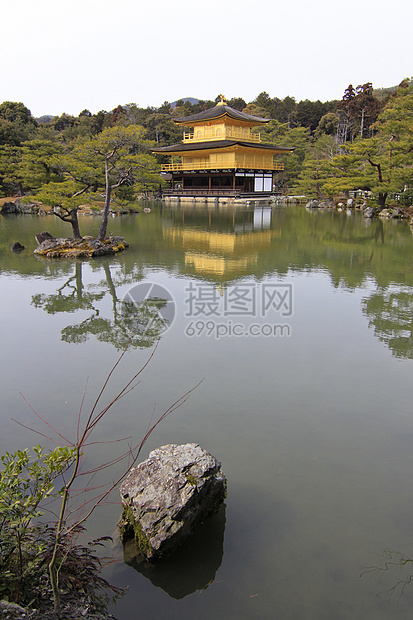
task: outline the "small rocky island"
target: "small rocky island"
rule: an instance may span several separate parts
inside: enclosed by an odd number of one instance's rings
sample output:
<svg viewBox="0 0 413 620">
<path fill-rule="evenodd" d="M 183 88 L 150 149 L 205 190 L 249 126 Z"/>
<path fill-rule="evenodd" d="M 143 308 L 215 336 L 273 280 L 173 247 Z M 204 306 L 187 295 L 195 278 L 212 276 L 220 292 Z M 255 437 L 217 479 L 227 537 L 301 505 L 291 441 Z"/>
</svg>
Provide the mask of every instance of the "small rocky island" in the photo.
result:
<svg viewBox="0 0 413 620">
<path fill-rule="evenodd" d="M 122 236 L 110 236 L 102 241 L 89 236 L 85 236 L 79 239 L 69 238 L 54 238 L 49 232 L 43 232 L 35 236 L 38 245 L 34 252 L 35 255 L 49 258 L 90 258 L 108 255 L 113 255 L 125 250 L 129 245 Z"/>
<path fill-rule="evenodd" d="M 155 560 L 170 554 L 194 533 L 196 528 L 208 517 L 216 512 L 226 497 L 226 479 L 219 461 L 197 444 L 191 443 L 184 445 L 169 444 L 152 451 L 147 459 L 132 470 L 121 486 L 120 492 L 124 509 L 119 525 L 122 541 L 126 541 L 135 538 L 140 552 L 146 560 Z"/>
</svg>

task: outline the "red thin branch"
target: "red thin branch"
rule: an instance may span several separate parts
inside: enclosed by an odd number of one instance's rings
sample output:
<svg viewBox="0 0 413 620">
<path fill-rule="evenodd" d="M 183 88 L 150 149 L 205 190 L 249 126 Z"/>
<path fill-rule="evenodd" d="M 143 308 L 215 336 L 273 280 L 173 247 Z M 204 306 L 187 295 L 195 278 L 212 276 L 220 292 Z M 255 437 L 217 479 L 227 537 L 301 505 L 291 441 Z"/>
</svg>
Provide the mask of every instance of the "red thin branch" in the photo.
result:
<svg viewBox="0 0 413 620">
<path fill-rule="evenodd" d="M 38 414 L 33 408 L 20 391 L 19 392 L 19 393 L 32 412 L 47 426 L 61 438 L 66 444 L 71 445 L 72 445 L 70 441 L 67 439 L 60 433 L 49 423 Z"/>
<path fill-rule="evenodd" d="M 154 429 L 169 415 L 184 404 L 195 389 L 203 382 L 203 378 L 201 381 L 174 402 L 156 421 L 147 431 L 139 444 L 135 448 L 136 452 L 128 469 L 121 474 L 116 481 L 114 481 L 105 493 L 85 502 L 85 505 L 90 504 L 93 500 L 94 504 L 86 514 L 74 525 L 78 526 L 85 522 L 97 507 L 104 502 L 108 496 L 120 483 L 127 474 L 130 468 L 135 464 L 139 457 L 142 449 Z M 71 532 L 75 526 L 73 526 L 66 531 Z"/>
<path fill-rule="evenodd" d="M 79 439 L 80 427 L 81 415 L 85 398 L 89 378 L 87 377 L 85 385 L 85 388 L 83 393 L 81 402 L 78 415 L 77 432 L 76 437 L 78 443 Z"/>
</svg>

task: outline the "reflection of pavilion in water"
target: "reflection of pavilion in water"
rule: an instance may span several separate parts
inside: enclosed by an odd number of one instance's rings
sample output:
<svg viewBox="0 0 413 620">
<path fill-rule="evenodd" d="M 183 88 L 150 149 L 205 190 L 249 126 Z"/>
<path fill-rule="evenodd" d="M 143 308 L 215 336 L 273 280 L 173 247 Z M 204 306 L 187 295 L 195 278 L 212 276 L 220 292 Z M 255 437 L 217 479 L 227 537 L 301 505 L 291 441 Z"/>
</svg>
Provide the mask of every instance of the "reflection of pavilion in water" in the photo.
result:
<svg viewBox="0 0 413 620">
<path fill-rule="evenodd" d="M 257 264 L 259 250 L 270 246 L 273 239 L 281 237 L 281 230 L 271 230 L 271 207 L 255 207 L 253 211 L 249 211 L 250 219 L 237 222 L 234 214 L 230 231 L 214 230 L 204 225 L 200 226 L 185 221 L 181 227 L 176 225 L 172 228 L 163 228 L 163 238 L 171 243 L 175 247 L 181 247 L 184 252 L 185 260 L 185 265 L 189 270 L 193 269 L 195 273 L 206 276 L 231 277 L 244 274 Z"/>
</svg>

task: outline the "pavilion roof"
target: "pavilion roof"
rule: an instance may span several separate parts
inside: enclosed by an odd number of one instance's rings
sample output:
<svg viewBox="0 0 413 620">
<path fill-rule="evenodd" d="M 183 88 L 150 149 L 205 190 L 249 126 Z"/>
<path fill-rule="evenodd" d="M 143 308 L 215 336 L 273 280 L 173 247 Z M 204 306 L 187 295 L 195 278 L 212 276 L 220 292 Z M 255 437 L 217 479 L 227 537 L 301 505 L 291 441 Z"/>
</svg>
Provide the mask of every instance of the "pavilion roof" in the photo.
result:
<svg viewBox="0 0 413 620">
<path fill-rule="evenodd" d="M 220 140 L 218 141 L 209 141 L 190 143 L 180 143 L 173 145 L 163 147 L 153 148 L 150 150 L 156 153 L 164 154 L 179 152 L 187 152 L 201 150 L 225 148 L 235 146 L 235 145 L 249 148 L 288 152 L 295 151 L 294 147 L 277 146 L 269 144 L 246 142 L 248 141 L 230 140 Z"/>
<path fill-rule="evenodd" d="M 174 122 L 178 124 L 188 124 L 211 120 L 220 118 L 226 115 L 233 119 L 250 123 L 251 124 L 264 124 L 269 123 L 270 119 L 254 116 L 235 109 L 221 102 L 211 108 L 189 116 L 174 119 Z"/>
</svg>

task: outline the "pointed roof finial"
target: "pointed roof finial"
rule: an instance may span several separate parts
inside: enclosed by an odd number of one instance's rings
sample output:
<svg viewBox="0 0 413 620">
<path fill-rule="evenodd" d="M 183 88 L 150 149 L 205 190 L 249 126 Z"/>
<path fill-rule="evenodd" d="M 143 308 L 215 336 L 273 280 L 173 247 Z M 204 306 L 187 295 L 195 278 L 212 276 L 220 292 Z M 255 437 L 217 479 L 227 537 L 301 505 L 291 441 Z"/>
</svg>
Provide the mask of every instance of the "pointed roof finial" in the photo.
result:
<svg viewBox="0 0 413 620">
<path fill-rule="evenodd" d="M 218 95 L 220 96 L 220 101 L 216 104 L 219 105 L 227 105 L 226 97 L 222 94 Z"/>
</svg>

